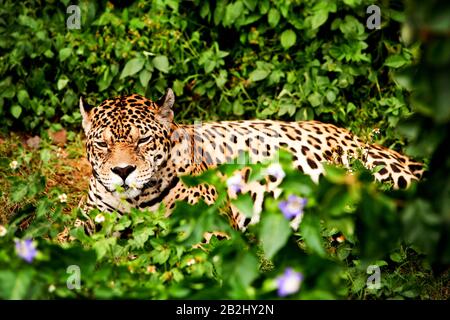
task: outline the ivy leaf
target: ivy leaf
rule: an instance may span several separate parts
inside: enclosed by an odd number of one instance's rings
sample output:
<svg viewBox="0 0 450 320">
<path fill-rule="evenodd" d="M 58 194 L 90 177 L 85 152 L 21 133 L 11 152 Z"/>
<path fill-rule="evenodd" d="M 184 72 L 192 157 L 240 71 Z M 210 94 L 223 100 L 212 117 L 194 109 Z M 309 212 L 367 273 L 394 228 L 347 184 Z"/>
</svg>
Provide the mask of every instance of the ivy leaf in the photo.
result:
<svg viewBox="0 0 450 320">
<path fill-rule="evenodd" d="M 145 62 L 145 60 L 141 58 L 136 58 L 129 60 L 126 64 L 120 76 L 120 79 L 122 79 L 126 77 L 131 76 L 135 74 L 140 71 L 143 67 Z"/>
<path fill-rule="evenodd" d="M 282 33 L 280 38 L 281 42 L 281 44 L 285 50 L 291 47 L 295 44 L 296 40 L 296 35 L 294 31 L 290 29 L 289 29 L 287 30 L 286 30 Z"/>
</svg>

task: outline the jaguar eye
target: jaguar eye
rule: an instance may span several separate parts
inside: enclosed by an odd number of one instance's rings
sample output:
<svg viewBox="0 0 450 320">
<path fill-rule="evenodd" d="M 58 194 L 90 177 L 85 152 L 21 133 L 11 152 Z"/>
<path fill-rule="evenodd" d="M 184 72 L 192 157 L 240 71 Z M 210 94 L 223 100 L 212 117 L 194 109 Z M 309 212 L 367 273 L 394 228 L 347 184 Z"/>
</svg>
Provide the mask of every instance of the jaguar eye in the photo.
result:
<svg viewBox="0 0 450 320">
<path fill-rule="evenodd" d="M 147 136 L 149 137 L 145 137 L 138 140 L 138 144 L 143 144 L 149 141 L 151 137 L 152 136 Z"/>
<path fill-rule="evenodd" d="M 107 147 L 107 143 L 101 141 L 97 141 L 99 142 L 96 142 L 97 146 L 101 147 L 102 148 L 106 148 Z"/>
</svg>

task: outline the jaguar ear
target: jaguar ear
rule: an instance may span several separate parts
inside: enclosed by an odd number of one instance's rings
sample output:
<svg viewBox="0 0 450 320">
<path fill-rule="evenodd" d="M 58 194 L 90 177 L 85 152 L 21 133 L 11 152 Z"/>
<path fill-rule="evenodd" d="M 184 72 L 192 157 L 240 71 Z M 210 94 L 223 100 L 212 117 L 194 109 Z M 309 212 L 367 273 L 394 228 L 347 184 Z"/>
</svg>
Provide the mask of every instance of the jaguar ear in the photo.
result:
<svg viewBox="0 0 450 320">
<path fill-rule="evenodd" d="M 158 115 L 161 121 L 164 122 L 172 123 L 174 115 L 172 108 L 174 104 L 175 100 L 175 96 L 171 88 L 168 88 L 165 95 L 162 97 L 156 102 L 159 107 L 158 111 Z"/>
<path fill-rule="evenodd" d="M 87 134 L 91 127 L 91 115 L 90 113 L 93 108 L 93 106 L 89 105 L 81 96 L 79 102 L 80 112 L 82 116 L 82 126 L 86 134 Z"/>
</svg>

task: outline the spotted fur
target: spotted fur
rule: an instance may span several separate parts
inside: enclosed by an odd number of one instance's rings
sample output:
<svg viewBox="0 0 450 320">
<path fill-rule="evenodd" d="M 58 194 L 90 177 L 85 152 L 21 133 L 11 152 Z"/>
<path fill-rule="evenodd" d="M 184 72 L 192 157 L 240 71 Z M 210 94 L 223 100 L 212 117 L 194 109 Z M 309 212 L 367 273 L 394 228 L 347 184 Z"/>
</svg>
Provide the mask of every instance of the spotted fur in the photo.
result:
<svg viewBox="0 0 450 320">
<path fill-rule="evenodd" d="M 206 184 L 190 187 L 183 184 L 179 176 L 190 174 L 198 174 L 221 163 L 226 163 L 248 151 L 253 164 L 273 157 L 279 148 L 292 152 L 295 168 L 311 176 L 316 183 L 323 172 L 323 162 L 341 163 L 348 167 L 350 157 L 362 157 L 367 167 L 383 166 L 374 176 L 379 181 L 389 181 L 397 188 L 407 188 L 412 181 L 420 179 L 423 172 L 423 166 L 392 150 L 373 144 L 368 144 L 344 129 L 316 121 L 288 122 L 264 120 L 210 122 L 199 125 L 180 125 L 173 122 L 172 108 L 175 99 L 171 89 L 161 100 L 155 102 L 136 94 L 107 100 L 94 109 L 80 101 L 80 108 L 83 118 L 83 125 L 87 138 L 86 143 L 87 157 L 92 166 L 88 198 L 84 209 L 97 208 L 104 211 L 128 212 L 132 208 L 155 210 L 163 202 L 169 215 L 176 201 L 186 201 L 193 204 L 202 199 L 209 205 L 218 197 L 215 188 Z M 244 168 L 240 173 L 246 184 L 241 192 L 250 192 L 255 204 L 253 218 L 247 219 L 233 207 L 230 214 L 231 222 L 236 228 L 245 229 L 247 224 L 258 222 L 266 191 L 278 196 L 280 192 L 278 188 L 280 181 L 270 176 L 265 183 L 248 180 L 250 168 Z M 297 228 L 299 221 L 291 221 L 292 227 Z"/>
</svg>

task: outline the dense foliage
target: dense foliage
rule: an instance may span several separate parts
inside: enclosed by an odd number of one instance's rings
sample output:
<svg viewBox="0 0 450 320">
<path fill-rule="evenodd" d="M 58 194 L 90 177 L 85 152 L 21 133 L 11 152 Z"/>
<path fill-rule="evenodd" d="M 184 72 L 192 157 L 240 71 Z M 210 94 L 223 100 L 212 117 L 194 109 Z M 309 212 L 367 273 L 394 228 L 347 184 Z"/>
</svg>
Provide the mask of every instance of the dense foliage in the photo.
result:
<svg viewBox="0 0 450 320">
<path fill-rule="evenodd" d="M 4 76 L 0 85 L 0 110 L 2 127 L 8 128 L 20 126 L 24 129 L 37 131 L 43 125 L 48 126 L 56 122 L 72 128 L 79 126 L 79 114 L 76 106 L 80 95 L 88 96 L 93 104 L 119 94 L 136 92 L 156 98 L 170 85 L 177 95 L 178 107 L 175 114 L 179 120 L 203 119 L 261 118 L 271 117 L 300 120 L 317 118 L 345 125 L 365 134 L 375 125 L 392 133 L 399 120 L 410 113 L 405 100 L 406 91 L 392 79 L 393 71 L 418 59 L 418 45 L 405 46 L 399 39 L 400 23 L 404 21 L 403 4 L 395 2 L 382 8 L 383 19 L 380 31 L 366 29 L 367 8 L 373 2 L 360 0 L 334 1 L 197 1 L 157 1 L 137 1 L 120 9 L 109 3 L 81 2 L 81 30 L 66 28 L 68 1 L 39 8 L 30 1 L 17 4 L 8 1 L 0 10 L 2 20 L 0 45 L 5 54 L 0 63 L 0 70 Z"/>
<path fill-rule="evenodd" d="M 290 268 L 302 274 L 301 288 L 287 298 L 448 298 L 450 199 L 448 142 L 450 109 L 447 105 L 450 53 L 448 37 L 450 13 L 433 2 L 386 2 L 382 7 L 381 29 L 369 30 L 366 25 L 368 1 L 356 0 L 328 1 L 290 1 L 248 0 L 188 1 L 136 1 L 131 4 L 80 2 L 82 21 L 80 30 L 66 29 L 68 0 L 39 7 L 39 2 L 28 1 L 18 4 L 6 0 L 0 9 L 0 71 L 0 126 L 5 133 L 14 130 L 41 134 L 42 142 L 33 148 L 14 134 L 0 140 L 0 228 L 0 298 L 27 298 L 272 298 L 280 296 L 278 279 Z M 372 174 L 355 161 L 352 175 L 346 175 L 342 168 L 327 167 L 328 175 L 317 184 L 291 168 L 288 153 L 280 156 L 285 175 L 280 199 L 267 198 L 261 222 L 244 234 L 232 230 L 221 214 L 228 199 L 221 197 L 214 206 L 179 204 L 170 219 L 164 218 L 164 208 L 154 213 L 135 211 L 128 216 L 92 212 L 85 216 L 76 208 L 81 192 L 74 192 L 76 181 L 66 184 L 82 154 L 82 144 L 78 133 L 81 121 L 76 102 L 81 94 L 94 103 L 115 95 L 136 92 L 155 99 L 170 85 L 177 95 L 176 119 L 188 122 L 198 119 L 267 118 L 295 120 L 318 119 L 346 126 L 366 139 L 400 149 L 429 162 L 429 178 L 407 191 L 395 191 L 372 182 Z M 299 232 L 292 232 L 278 205 L 292 194 L 308 199 Z M 226 165 L 197 177 L 185 177 L 186 183 L 210 182 L 224 193 L 226 186 L 215 173 L 218 169 L 229 176 L 238 166 Z M 67 128 L 69 143 L 63 150 L 47 140 L 47 129 L 56 130 Z M 196 248 L 205 231 L 227 231 L 231 240 L 213 240 Z M 376 266 L 381 269 L 380 287 L 370 288 L 367 281 Z M 246 213 L 251 207 L 251 199 L 246 194 L 233 201 Z M 96 221 L 95 233 L 89 234 L 83 225 L 74 224 L 75 219 Z M 76 284 L 71 266 L 80 267 L 80 289 L 67 288 Z M 257 165 L 254 172 L 264 172 L 264 165 Z"/>
</svg>

